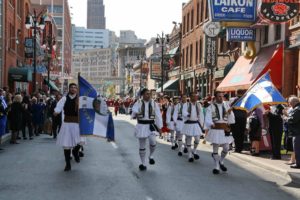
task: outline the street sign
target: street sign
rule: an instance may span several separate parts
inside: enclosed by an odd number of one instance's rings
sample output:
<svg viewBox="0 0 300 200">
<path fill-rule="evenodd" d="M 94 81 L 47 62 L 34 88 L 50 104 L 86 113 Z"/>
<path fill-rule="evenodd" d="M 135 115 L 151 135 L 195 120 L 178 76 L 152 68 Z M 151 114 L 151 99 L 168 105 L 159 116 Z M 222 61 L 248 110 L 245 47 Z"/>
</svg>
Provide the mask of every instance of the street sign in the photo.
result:
<svg viewBox="0 0 300 200">
<path fill-rule="evenodd" d="M 33 58 L 33 38 L 25 38 L 25 58 Z"/>
<path fill-rule="evenodd" d="M 229 28 L 227 28 L 227 34 L 226 32 L 227 40 L 228 41 L 255 41 L 256 39 L 256 33 L 255 29 L 247 28 L 237 27 L 239 28 L 233 27 Z"/>
<path fill-rule="evenodd" d="M 221 31 L 221 24 L 218 22 L 214 22 L 210 21 L 206 23 L 205 23 L 203 27 L 204 32 L 207 36 L 212 37 L 216 37 Z"/>
<path fill-rule="evenodd" d="M 261 17 L 273 23 L 282 23 L 287 22 L 298 15 L 299 11 L 299 6 L 300 0 L 271 0 L 273 1 L 267 0 L 262 0 L 260 7 L 260 13 Z"/>
<path fill-rule="evenodd" d="M 205 65 L 209 68 L 213 68 L 217 66 L 217 52 L 218 48 L 217 43 L 217 38 L 215 37 L 207 37 L 206 35 L 205 46 Z"/>
<path fill-rule="evenodd" d="M 254 22 L 256 19 L 256 14 L 257 0 L 210 0 L 210 5 L 211 11 L 212 21 L 237 21 L 250 22 Z"/>
<path fill-rule="evenodd" d="M 151 59 L 151 64 L 150 75 L 151 79 L 157 80 L 161 80 L 161 61 L 157 59 L 153 59 L 152 61 Z"/>
</svg>

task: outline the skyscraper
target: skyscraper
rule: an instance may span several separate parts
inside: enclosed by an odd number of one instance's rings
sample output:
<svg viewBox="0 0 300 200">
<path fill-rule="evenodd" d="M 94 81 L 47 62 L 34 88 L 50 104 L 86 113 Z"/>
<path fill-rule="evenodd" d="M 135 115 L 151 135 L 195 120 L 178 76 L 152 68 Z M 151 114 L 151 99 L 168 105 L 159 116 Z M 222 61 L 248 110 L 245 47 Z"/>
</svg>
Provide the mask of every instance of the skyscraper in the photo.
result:
<svg viewBox="0 0 300 200">
<path fill-rule="evenodd" d="M 103 0 L 88 0 L 87 3 L 87 28 L 90 29 L 106 29 L 106 23 L 105 12 L 105 8 L 103 2 Z"/>
</svg>

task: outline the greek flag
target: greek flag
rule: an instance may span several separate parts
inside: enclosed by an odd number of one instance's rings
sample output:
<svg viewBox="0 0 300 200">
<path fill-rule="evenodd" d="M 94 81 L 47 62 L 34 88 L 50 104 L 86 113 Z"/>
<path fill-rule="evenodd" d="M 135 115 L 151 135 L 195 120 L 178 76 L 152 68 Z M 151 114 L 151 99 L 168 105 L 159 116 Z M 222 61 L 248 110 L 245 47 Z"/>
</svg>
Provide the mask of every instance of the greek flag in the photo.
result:
<svg viewBox="0 0 300 200">
<path fill-rule="evenodd" d="M 250 111 L 256 108 L 258 105 L 263 104 L 286 104 L 286 100 L 284 98 L 274 85 L 272 82 L 269 71 L 266 73 L 250 87 L 243 97 L 236 102 L 233 106 L 234 107 L 238 107 Z"/>
<path fill-rule="evenodd" d="M 111 113 L 108 112 L 107 104 L 101 96 L 97 94 L 96 90 L 82 77 L 78 75 L 79 91 L 79 120 L 80 132 L 81 136 L 97 136 L 106 138 L 114 142 L 114 125 Z"/>
</svg>

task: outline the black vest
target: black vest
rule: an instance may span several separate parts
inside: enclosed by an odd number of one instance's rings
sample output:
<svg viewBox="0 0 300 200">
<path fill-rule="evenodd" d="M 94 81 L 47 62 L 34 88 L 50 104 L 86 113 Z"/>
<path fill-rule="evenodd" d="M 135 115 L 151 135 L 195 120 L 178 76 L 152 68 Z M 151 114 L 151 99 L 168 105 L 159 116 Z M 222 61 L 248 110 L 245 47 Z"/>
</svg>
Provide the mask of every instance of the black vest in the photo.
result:
<svg viewBox="0 0 300 200">
<path fill-rule="evenodd" d="M 77 100 L 78 102 L 78 98 L 77 96 L 73 99 L 70 98 L 68 94 L 66 97 L 66 101 L 64 107 L 64 114 L 67 116 L 78 116 L 78 105 Z"/>
</svg>

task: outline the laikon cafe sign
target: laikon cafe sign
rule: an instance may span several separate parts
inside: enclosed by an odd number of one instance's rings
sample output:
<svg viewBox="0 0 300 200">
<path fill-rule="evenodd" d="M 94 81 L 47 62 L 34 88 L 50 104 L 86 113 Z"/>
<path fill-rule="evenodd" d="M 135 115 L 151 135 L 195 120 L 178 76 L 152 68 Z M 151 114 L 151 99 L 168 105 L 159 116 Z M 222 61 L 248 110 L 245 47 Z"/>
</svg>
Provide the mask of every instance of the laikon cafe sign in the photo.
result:
<svg viewBox="0 0 300 200">
<path fill-rule="evenodd" d="M 262 0 L 260 7 L 260 13 L 261 17 L 266 19 L 274 23 L 281 23 L 286 22 L 297 16 L 299 12 L 299 6 L 300 0 Z"/>
<path fill-rule="evenodd" d="M 239 27 L 240 28 L 232 27 L 231 28 L 227 28 L 227 32 L 226 37 L 227 35 L 227 41 L 238 41 L 236 42 L 245 41 L 255 41 L 256 39 L 256 33 L 255 29 Z"/>
<path fill-rule="evenodd" d="M 237 21 L 250 22 L 254 22 L 256 19 L 256 10 L 257 0 L 210 0 L 210 5 L 211 11 L 212 21 Z"/>
</svg>

